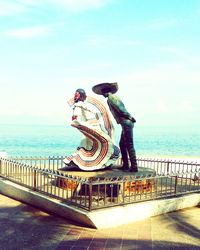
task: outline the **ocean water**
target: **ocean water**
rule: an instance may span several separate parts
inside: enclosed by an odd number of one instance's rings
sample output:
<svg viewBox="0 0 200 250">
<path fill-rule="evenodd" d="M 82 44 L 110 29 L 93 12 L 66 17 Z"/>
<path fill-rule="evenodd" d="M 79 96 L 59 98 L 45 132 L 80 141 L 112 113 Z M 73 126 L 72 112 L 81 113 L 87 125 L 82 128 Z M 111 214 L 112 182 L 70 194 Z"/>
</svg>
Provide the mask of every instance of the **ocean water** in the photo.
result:
<svg viewBox="0 0 200 250">
<path fill-rule="evenodd" d="M 64 156 L 72 154 L 79 144 L 82 134 L 77 130 L 70 126 L 58 126 L 36 125 L 0 125 L 0 152 L 5 151 L 10 156 Z M 150 126 L 142 127 L 136 126 L 134 129 L 134 140 L 137 156 L 154 157 L 166 156 L 169 157 L 200 157 L 200 129 L 196 127 L 156 127 Z M 118 126 L 115 132 L 116 143 L 118 143 L 120 135 L 120 126 Z"/>
</svg>

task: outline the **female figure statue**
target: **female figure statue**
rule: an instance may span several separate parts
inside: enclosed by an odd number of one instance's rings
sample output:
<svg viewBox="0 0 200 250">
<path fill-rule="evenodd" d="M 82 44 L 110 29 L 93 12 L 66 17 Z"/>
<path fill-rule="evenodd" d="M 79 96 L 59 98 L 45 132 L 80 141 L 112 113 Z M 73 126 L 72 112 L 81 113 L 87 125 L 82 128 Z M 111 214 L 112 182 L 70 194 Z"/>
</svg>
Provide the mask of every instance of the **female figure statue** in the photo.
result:
<svg viewBox="0 0 200 250">
<path fill-rule="evenodd" d="M 83 135 L 83 137 L 78 148 L 72 155 L 65 158 L 64 163 L 70 166 L 75 165 L 82 170 L 87 171 L 91 171 L 105 168 L 114 164 L 119 157 L 120 149 L 113 143 L 113 126 L 110 119 L 109 115 L 104 105 L 98 100 L 92 97 L 87 96 L 83 89 L 77 89 L 73 98 L 68 101 L 69 105 L 74 107 L 73 108 L 72 122 L 71 126 L 76 127 Z"/>
</svg>

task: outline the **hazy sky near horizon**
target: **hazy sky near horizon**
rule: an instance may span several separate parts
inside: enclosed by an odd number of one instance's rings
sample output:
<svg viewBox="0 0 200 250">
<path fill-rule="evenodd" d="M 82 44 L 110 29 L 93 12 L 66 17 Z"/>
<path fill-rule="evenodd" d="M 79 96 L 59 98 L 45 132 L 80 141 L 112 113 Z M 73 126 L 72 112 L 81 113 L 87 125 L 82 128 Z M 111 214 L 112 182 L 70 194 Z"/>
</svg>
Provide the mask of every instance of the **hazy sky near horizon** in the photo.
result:
<svg viewBox="0 0 200 250">
<path fill-rule="evenodd" d="M 118 94 L 123 100 L 128 110 L 136 118 L 138 126 L 147 125 L 200 125 L 200 4 L 200 0 L 42 0 L 0 0 L 0 123 L 33 123 L 66 124 L 70 121 L 71 111 L 66 102 L 66 98 L 72 96 L 76 88 L 84 88 L 90 95 L 92 86 L 101 82 L 119 82 Z"/>
</svg>

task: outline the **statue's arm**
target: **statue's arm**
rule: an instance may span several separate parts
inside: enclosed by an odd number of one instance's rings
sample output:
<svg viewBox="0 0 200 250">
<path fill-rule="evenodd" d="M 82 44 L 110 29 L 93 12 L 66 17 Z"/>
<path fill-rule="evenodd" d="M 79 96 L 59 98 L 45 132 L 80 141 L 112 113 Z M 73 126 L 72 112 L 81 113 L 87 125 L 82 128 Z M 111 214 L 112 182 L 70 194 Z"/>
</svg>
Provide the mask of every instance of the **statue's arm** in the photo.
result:
<svg viewBox="0 0 200 250">
<path fill-rule="evenodd" d="M 84 106 L 80 101 L 79 103 L 75 103 L 75 105 L 73 107 L 72 121 L 73 121 L 75 120 L 80 122 L 81 120 L 82 122 L 83 115 L 83 111 L 82 113 L 83 107 Z"/>
<path fill-rule="evenodd" d="M 120 117 L 123 117 L 130 120 L 134 122 L 136 121 L 126 109 L 125 106 L 119 97 L 112 95 L 113 96 L 109 96 L 109 101 L 112 106 L 112 107 L 117 113 L 117 115 L 118 113 Z"/>
</svg>

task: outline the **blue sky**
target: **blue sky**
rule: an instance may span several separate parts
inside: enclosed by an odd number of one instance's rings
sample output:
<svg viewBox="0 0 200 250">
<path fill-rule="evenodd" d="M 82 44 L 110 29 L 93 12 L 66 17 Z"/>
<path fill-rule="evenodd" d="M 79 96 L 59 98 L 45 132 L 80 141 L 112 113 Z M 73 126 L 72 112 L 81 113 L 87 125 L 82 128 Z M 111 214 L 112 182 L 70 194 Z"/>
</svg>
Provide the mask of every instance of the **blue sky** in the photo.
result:
<svg viewBox="0 0 200 250">
<path fill-rule="evenodd" d="M 118 95 L 122 98 L 127 108 L 136 119 L 138 125 L 196 126 L 200 126 L 200 36 L 200 0 L 42 0 L 0 0 L 0 123 L 28 123 L 69 124 L 71 115 L 71 111 L 66 102 L 66 98 L 72 95 L 76 88 L 83 87 L 90 95 L 92 86 L 98 83 L 118 81 L 119 87 Z"/>
</svg>

